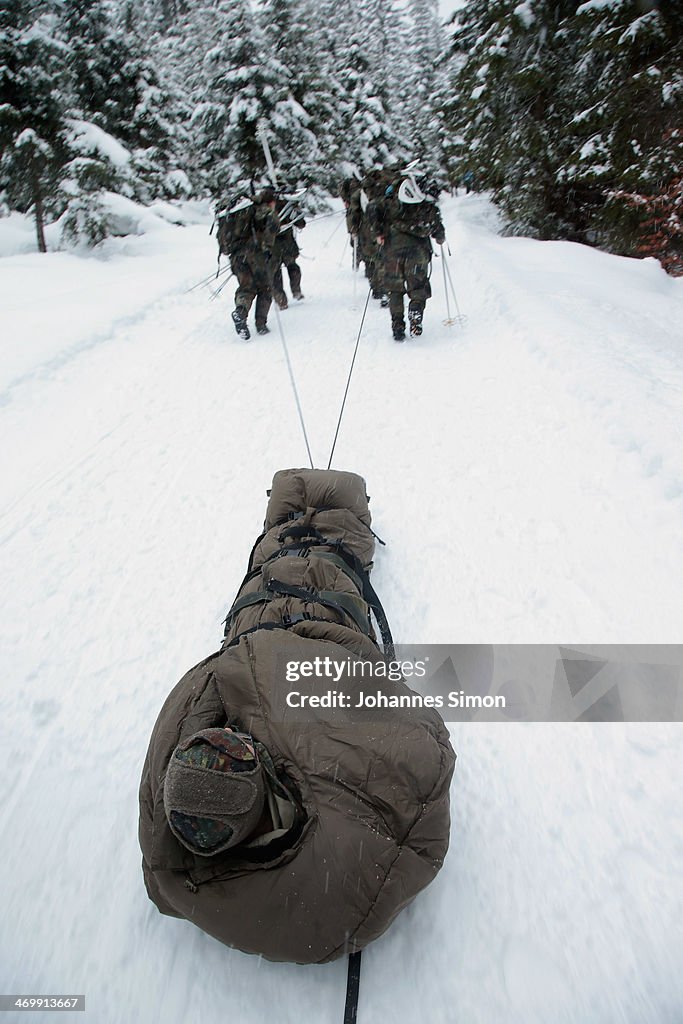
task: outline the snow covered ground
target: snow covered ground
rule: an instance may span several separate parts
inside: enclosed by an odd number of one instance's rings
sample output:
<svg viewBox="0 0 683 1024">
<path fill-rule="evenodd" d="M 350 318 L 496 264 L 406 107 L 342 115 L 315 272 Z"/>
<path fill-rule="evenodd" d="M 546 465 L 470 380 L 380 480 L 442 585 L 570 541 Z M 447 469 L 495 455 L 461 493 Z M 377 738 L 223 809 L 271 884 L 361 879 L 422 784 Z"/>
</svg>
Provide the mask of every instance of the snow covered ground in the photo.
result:
<svg viewBox="0 0 683 1024">
<path fill-rule="evenodd" d="M 215 265 L 215 246 L 204 223 L 111 241 L 96 259 L 61 252 L 40 256 L 1 238 L 18 253 L 0 260 L 0 368 L 2 620 L 2 919 L 0 925 L 0 992 L 86 993 L 89 1020 L 100 1022 L 220 1020 L 341 1022 L 346 966 L 304 967 L 268 964 L 223 947 L 185 922 L 160 917 L 144 895 L 136 836 L 138 780 L 152 724 L 170 687 L 190 665 L 218 647 L 223 617 L 243 574 L 274 470 L 307 462 L 278 334 L 241 343 L 229 322 L 234 282 L 213 302 L 205 288 L 186 291 Z M 334 462 L 367 477 L 376 531 L 388 542 L 379 552 L 373 578 L 399 643 L 667 643 L 681 641 L 683 462 L 683 281 L 667 278 L 655 262 L 621 259 L 569 243 L 498 237 L 488 200 L 474 194 L 444 203 L 454 280 L 466 327 L 448 326 L 439 258 L 423 338 L 399 346 L 391 340 L 388 312 L 370 303 Z M 358 1022 L 427 1020 L 435 1024 L 675 1024 L 683 1018 L 681 725 L 478 725 L 451 726 L 459 761 L 452 792 L 453 844 L 442 875 L 365 955 Z M 363 279 L 354 281 L 340 216 L 317 220 L 301 235 L 304 302 L 281 314 L 317 466 L 326 465 L 366 294 Z"/>
</svg>

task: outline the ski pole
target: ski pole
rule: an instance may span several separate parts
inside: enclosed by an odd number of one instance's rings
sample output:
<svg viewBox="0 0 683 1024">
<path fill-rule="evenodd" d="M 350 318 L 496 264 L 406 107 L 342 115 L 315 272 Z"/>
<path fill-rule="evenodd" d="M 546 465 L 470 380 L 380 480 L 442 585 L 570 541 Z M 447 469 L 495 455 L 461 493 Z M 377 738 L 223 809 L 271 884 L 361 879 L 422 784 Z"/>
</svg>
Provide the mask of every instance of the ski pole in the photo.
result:
<svg viewBox="0 0 683 1024">
<path fill-rule="evenodd" d="M 220 286 L 211 293 L 210 300 L 215 299 L 222 291 L 229 282 L 234 275 L 231 273 Z"/>
<path fill-rule="evenodd" d="M 228 264 L 225 267 L 219 270 L 217 274 L 212 273 L 189 288 L 184 292 L 186 294 L 203 285 L 207 284 L 219 276 L 231 270 Z"/>
<path fill-rule="evenodd" d="M 444 286 L 445 297 L 447 309 L 447 322 L 451 322 L 450 306 L 448 292 L 446 274 L 446 263 L 443 244 L 440 245 L 442 263 L 442 267 Z"/>
<path fill-rule="evenodd" d="M 345 238 L 342 252 L 340 258 L 338 262 L 338 267 L 342 267 L 346 257 L 346 250 L 348 242 Z"/>
<path fill-rule="evenodd" d="M 353 279 L 354 283 L 353 290 L 353 299 L 355 303 L 357 295 L 357 279 L 358 275 L 357 252 L 357 236 L 353 236 L 353 268 L 354 274 Z"/>
<path fill-rule="evenodd" d="M 462 323 L 466 318 L 461 314 L 454 287 L 450 271 L 444 260 L 444 264 L 448 278 L 457 314 L 458 320 Z"/>
<path fill-rule="evenodd" d="M 323 247 L 327 247 L 333 238 L 336 234 L 339 228 L 344 222 L 343 220 L 340 220 L 327 240 L 323 245 Z M 314 220 L 319 218 L 313 218 Z M 329 216 L 328 214 L 324 216 Z"/>
</svg>

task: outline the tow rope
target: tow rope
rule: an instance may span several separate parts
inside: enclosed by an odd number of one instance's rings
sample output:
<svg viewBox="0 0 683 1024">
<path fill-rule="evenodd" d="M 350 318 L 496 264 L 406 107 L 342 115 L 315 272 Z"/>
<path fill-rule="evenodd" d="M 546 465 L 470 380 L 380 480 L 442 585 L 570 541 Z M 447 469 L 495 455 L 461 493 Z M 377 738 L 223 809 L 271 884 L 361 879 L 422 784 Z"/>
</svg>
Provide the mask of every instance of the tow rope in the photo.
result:
<svg viewBox="0 0 683 1024">
<path fill-rule="evenodd" d="M 300 400 L 292 367 L 279 311 L 276 303 L 274 307 L 280 336 L 291 385 L 294 395 L 296 405 L 311 468 L 313 469 L 314 465 Z"/>
<path fill-rule="evenodd" d="M 347 380 L 339 415 L 331 450 L 327 466 L 328 471 L 330 469 L 338 436 L 353 371 L 360 340 L 365 320 L 372 289 L 369 287 L 355 345 Z"/>
</svg>

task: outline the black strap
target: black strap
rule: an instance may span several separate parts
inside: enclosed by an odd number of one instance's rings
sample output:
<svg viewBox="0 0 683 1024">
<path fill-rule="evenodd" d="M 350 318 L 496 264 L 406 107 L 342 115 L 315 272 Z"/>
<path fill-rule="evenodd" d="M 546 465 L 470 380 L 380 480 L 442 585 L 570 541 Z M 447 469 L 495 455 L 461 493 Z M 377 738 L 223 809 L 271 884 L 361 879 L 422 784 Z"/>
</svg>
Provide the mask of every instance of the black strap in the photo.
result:
<svg viewBox="0 0 683 1024">
<path fill-rule="evenodd" d="M 326 538 L 320 530 L 310 525 L 289 525 L 280 532 L 278 539 L 282 542 L 287 539 L 300 540 L 312 538 L 305 547 L 329 546 L 336 555 L 340 557 L 362 582 L 361 592 L 366 603 L 370 606 L 377 622 L 385 654 L 392 661 L 395 657 L 395 652 L 392 634 L 381 602 L 370 581 L 369 575 L 359 559 L 354 553 L 344 546 L 342 541 Z M 266 534 L 264 533 L 256 540 L 249 562 L 249 569 L 239 589 L 238 594 L 249 580 L 258 575 L 262 566 L 255 570 L 251 568 L 256 547 Z M 225 621 L 225 635 L 228 632 L 231 618 L 230 613 Z M 262 564 L 269 562 L 283 553 L 279 550 Z M 302 546 L 292 544 L 292 549 L 301 550 Z M 296 513 L 290 513 L 290 520 L 298 517 Z M 233 606 L 232 613 L 238 610 Z"/>
<path fill-rule="evenodd" d="M 367 603 L 361 598 L 342 592 L 319 590 L 287 584 L 271 576 L 264 590 L 241 596 L 234 603 L 225 621 L 226 625 L 225 630 L 226 634 L 235 615 L 245 608 L 260 603 L 267 603 L 277 596 L 290 596 L 307 603 L 318 603 L 348 617 L 368 636 L 371 628 L 369 621 Z"/>
<path fill-rule="evenodd" d="M 278 629 L 283 630 L 288 629 L 299 622 L 306 621 L 339 625 L 333 620 L 318 616 L 313 616 L 307 613 L 301 613 L 290 616 L 286 616 L 282 622 L 270 622 L 260 623 L 255 626 L 243 630 L 228 642 L 224 642 L 223 649 L 227 649 L 238 644 L 242 637 L 246 636 L 261 630 L 274 630 Z"/>
<path fill-rule="evenodd" d="M 334 541 L 326 537 L 313 525 L 306 526 L 291 526 L 282 531 L 278 537 L 281 541 L 290 537 L 297 539 L 308 537 L 314 538 L 309 547 L 320 546 L 330 547 L 341 558 L 362 582 L 362 593 L 365 600 L 371 608 L 376 618 L 385 653 L 390 660 L 395 659 L 395 652 L 393 639 L 386 615 L 380 600 L 371 584 L 369 575 L 358 557 L 338 540 Z"/>
<path fill-rule="evenodd" d="M 349 955 L 348 962 L 348 968 L 346 998 L 344 1016 L 344 1024 L 356 1024 L 359 992 L 361 965 L 361 950 Z"/>
</svg>

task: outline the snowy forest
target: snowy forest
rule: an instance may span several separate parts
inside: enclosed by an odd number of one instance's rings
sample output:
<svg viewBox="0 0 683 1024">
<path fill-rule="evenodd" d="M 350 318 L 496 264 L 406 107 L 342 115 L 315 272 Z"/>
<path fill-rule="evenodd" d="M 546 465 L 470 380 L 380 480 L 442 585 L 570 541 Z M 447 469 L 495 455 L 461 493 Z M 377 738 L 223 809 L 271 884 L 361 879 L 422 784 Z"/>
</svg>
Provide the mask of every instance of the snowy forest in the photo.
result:
<svg viewBox="0 0 683 1024">
<path fill-rule="evenodd" d="M 467 174 L 477 190 L 489 190 L 505 217 L 505 232 L 583 242 L 625 256 L 655 255 L 670 273 L 683 273 L 683 3 L 679 0 L 589 0 L 583 3 L 536 0 L 468 0 L 447 20 L 437 0 L 119 0 L 2 0 L 0 31 L 0 215 L 15 210 L 35 216 L 38 249 L 45 250 L 44 224 L 59 221 L 62 244 L 94 245 L 115 231 L 110 200 L 114 194 L 145 204 L 157 199 L 220 198 L 263 181 L 266 171 L 257 125 L 266 131 L 282 186 L 307 188 L 309 208 L 322 209 L 345 175 L 417 157 L 444 189 L 457 187 Z"/>
</svg>

